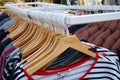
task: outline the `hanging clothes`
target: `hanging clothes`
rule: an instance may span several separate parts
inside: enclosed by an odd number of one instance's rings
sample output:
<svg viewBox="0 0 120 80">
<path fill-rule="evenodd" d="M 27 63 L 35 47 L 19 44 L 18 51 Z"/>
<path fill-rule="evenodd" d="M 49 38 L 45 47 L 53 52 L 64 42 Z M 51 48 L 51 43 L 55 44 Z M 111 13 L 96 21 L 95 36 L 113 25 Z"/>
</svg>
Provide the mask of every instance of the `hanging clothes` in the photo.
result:
<svg viewBox="0 0 120 80">
<path fill-rule="evenodd" d="M 110 0 L 109 3 L 110 1 L 110 5 L 120 5 L 120 0 Z"/>
<path fill-rule="evenodd" d="M 61 0 L 61 3 L 65 5 L 69 5 L 67 4 L 73 5 L 77 5 L 77 0 Z"/>
<path fill-rule="evenodd" d="M 61 4 L 61 0 L 53 0 L 53 3 L 57 4 Z"/>
<path fill-rule="evenodd" d="M 0 21 L 2 21 L 4 19 L 10 17 L 4 13 L 3 12 L 0 16 Z"/>
<path fill-rule="evenodd" d="M 119 27 L 120 23 L 119 23 L 120 21 L 119 20 L 115 20 L 113 21 L 108 21 L 104 22 L 92 23 L 87 25 L 75 32 L 75 33 L 78 37 L 90 42 L 97 45 L 97 46 L 101 46 L 106 48 L 114 52 L 119 55 L 120 55 L 119 51 L 120 52 L 119 46 L 120 44 L 120 32 Z"/>
<path fill-rule="evenodd" d="M 109 41 L 112 42 L 107 44 L 103 44 L 106 48 L 101 47 L 97 46 L 88 42 L 96 40 L 95 41 L 95 43 L 99 43 L 101 45 L 103 40 L 102 39 L 105 38 L 106 38 L 112 34 L 114 34 L 110 38 L 114 37 L 115 41 L 115 48 L 114 50 L 118 51 L 117 49 L 119 49 L 119 45 L 120 39 L 118 39 L 120 33 L 119 29 L 117 29 L 119 26 L 119 21 L 111 21 L 109 22 L 85 24 L 80 25 L 76 25 L 69 27 L 70 32 L 74 34 L 75 33 L 79 38 L 78 43 L 79 41 L 79 40 L 85 45 L 89 46 L 90 48 L 88 49 L 94 53 L 95 53 L 96 57 L 94 58 L 91 57 L 84 54 L 80 52 L 70 48 L 65 51 L 54 61 L 44 70 L 40 69 L 33 74 L 34 75 L 29 75 L 29 74 L 24 66 L 26 65 L 26 61 L 22 62 L 24 63 L 19 63 L 26 57 L 23 57 L 22 53 L 23 53 L 21 48 L 17 47 L 14 46 L 14 42 L 11 38 L 7 36 L 9 33 L 4 36 L 5 37 L 1 39 L 1 43 L 2 47 L 0 49 L 4 49 L 3 50 L 0 57 L 0 69 L 1 67 L 0 74 L 0 80 L 29 80 L 27 79 L 34 80 L 79 80 L 89 80 L 93 79 L 97 80 L 100 79 L 105 80 L 109 79 L 114 80 L 120 80 L 120 66 L 119 59 L 117 54 L 108 50 L 111 45 L 114 41 L 111 41 L 107 39 L 104 39 Z M 36 38 L 32 38 L 34 36 L 33 34 L 32 37 L 29 37 L 33 39 L 29 39 L 29 40 L 33 40 L 32 44 L 34 44 L 39 38 L 39 37 L 43 38 L 40 35 L 40 31 L 42 31 L 41 33 L 45 33 L 44 29 L 43 31 L 39 28 L 30 24 L 28 26 L 28 23 L 25 27 L 24 31 L 20 34 L 23 38 L 27 38 L 21 34 L 26 34 L 28 29 L 29 30 L 30 34 L 33 29 L 36 30 L 32 33 L 35 34 L 35 31 L 38 31 L 38 34 L 35 35 L 37 36 Z M 102 34 L 102 36 L 96 35 L 95 36 L 97 37 L 89 38 L 89 37 L 93 36 L 97 32 Z M 1 30 L 0 34 L 3 34 L 4 30 L 5 29 L 1 29 L 0 32 Z M 18 36 L 14 39 L 19 39 L 19 37 L 21 38 L 21 36 L 19 36 Z M 35 45 L 33 45 L 29 44 L 32 46 L 26 47 L 29 48 Z M 24 20 L 22 23 L 21 21 L 17 23 L 19 23 L 23 24 Z M 42 35 L 43 36 L 49 34 L 47 33 Z M 24 43 L 30 42 L 26 40 Z M 24 26 L 20 26 L 22 25 L 18 26 L 24 28 Z M 38 49 L 36 48 L 33 52 Z M 30 51 L 29 49 L 28 53 Z M 25 33 L 23 32 L 26 31 Z M 82 46 L 81 44 L 80 47 Z M 117 44 L 117 48 L 116 47 Z"/>
<path fill-rule="evenodd" d="M 95 48 L 97 52 L 96 53 L 96 59 L 90 58 L 92 57 L 87 57 L 82 60 L 69 65 L 56 68 L 48 68 L 44 71 L 40 70 L 35 73 L 31 76 L 24 70 L 22 68 L 22 64 L 21 66 L 18 64 L 14 63 L 14 68 L 12 65 L 13 69 L 12 67 L 12 73 L 10 74 L 9 60 L 11 61 L 16 60 L 14 61 L 18 61 L 21 59 L 17 59 L 15 60 L 13 56 L 10 60 L 8 56 L 8 62 L 6 68 L 4 72 L 4 76 L 3 77 L 4 79 L 8 79 L 8 76 L 10 80 L 28 80 L 26 79 L 35 80 L 48 80 L 48 79 L 52 80 L 56 80 L 60 79 L 69 80 L 76 79 L 74 80 L 93 79 L 113 79 L 118 80 L 120 79 L 119 74 L 120 76 L 120 66 L 119 64 L 117 55 L 113 53 L 106 49 L 99 47 L 95 47 L 95 45 L 92 47 Z M 18 50 L 18 54 L 16 54 L 17 58 L 20 58 L 19 52 L 19 48 Z M 101 56 L 97 53 L 99 53 L 100 50 L 100 53 L 104 53 L 104 56 Z M 89 43 L 84 42 L 82 43 L 89 45 L 94 45 Z"/>
</svg>

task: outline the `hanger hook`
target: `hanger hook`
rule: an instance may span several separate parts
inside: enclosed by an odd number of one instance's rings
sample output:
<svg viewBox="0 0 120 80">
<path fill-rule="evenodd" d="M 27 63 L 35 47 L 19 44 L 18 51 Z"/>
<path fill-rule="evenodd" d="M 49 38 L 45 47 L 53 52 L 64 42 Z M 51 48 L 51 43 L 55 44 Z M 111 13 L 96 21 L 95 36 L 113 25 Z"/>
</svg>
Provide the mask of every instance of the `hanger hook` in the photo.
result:
<svg viewBox="0 0 120 80">
<path fill-rule="evenodd" d="M 45 27 L 44 24 L 44 19 L 41 17 L 44 16 L 42 11 L 39 16 L 40 19 L 42 24 L 40 24 L 44 27 Z"/>
<path fill-rule="evenodd" d="M 41 22 L 39 16 L 39 15 L 42 13 L 37 11 L 35 12 L 34 13 L 35 17 L 36 15 L 35 22 L 36 24 L 41 25 Z"/>
<path fill-rule="evenodd" d="M 60 31 L 59 32 L 63 35 L 65 35 L 65 30 L 61 22 L 62 20 L 60 13 L 57 18 L 57 22 L 59 26 Z"/>
<path fill-rule="evenodd" d="M 41 17 L 40 19 L 41 14 L 41 10 L 40 12 L 39 10 L 38 15 L 39 13 L 38 17 L 38 21 L 40 26 L 42 26 L 43 23 Z"/>
<path fill-rule="evenodd" d="M 44 17 L 43 12 L 40 11 L 40 13 L 39 17 L 41 21 L 41 26 L 45 27 L 44 26 L 44 21 L 42 17 L 43 15 Z"/>
<path fill-rule="evenodd" d="M 47 27 L 46 28 L 48 27 L 44 24 L 46 24 L 45 18 L 45 14 L 47 14 L 45 12 L 41 12 L 41 16 L 40 17 L 43 21 L 43 27 Z"/>
<path fill-rule="evenodd" d="M 60 17 L 57 21 L 61 26 L 63 28 L 65 35 L 67 35 L 69 38 L 69 31 L 67 27 L 66 26 L 65 22 L 67 15 L 68 14 L 60 14 Z"/>
<path fill-rule="evenodd" d="M 53 26 L 56 27 L 54 29 L 55 31 L 60 33 L 61 29 L 61 27 L 59 27 L 59 25 L 57 21 L 58 16 L 55 14 L 52 19 L 52 15 L 51 17 Z"/>
<path fill-rule="evenodd" d="M 46 19 L 48 23 L 50 29 L 53 31 L 53 30 L 56 31 L 56 29 L 54 29 L 54 25 L 53 27 L 51 19 L 49 15 L 50 14 L 49 12 L 46 16 Z"/>
<path fill-rule="evenodd" d="M 49 29 L 50 29 L 49 22 L 49 17 L 47 21 L 47 17 L 48 13 L 46 11 L 44 17 L 43 15 L 45 24 L 44 25 Z"/>
</svg>

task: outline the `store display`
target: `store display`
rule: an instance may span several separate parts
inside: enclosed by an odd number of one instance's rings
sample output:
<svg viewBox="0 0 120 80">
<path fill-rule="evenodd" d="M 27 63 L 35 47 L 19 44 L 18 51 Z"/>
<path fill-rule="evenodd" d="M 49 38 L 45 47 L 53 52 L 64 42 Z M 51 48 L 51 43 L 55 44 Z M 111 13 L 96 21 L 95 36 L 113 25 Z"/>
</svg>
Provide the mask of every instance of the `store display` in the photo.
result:
<svg viewBox="0 0 120 80">
<path fill-rule="evenodd" d="M 98 1 L 94 0 L 89 0 L 90 4 L 87 0 L 82 0 L 80 4 L 84 6 L 77 6 L 77 0 L 65 0 L 70 2 L 64 2 L 65 5 L 60 5 L 63 3 L 54 0 L 53 2 L 57 3 L 57 4 L 42 2 L 33 2 L 29 3 L 15 4 L 5 4 L 6 9 L 1 11 L 0 18 L 0 80 L 120 80 L 120 48 L 119 50 L 120 44 L 120 17 L 119 6 L 110 6 L 110 5 L 115 4 L 118 5 L 118 0 L 114 0 L 117 2 L 112 2 L 107 7 L 103 6 L 105 1 L 101 0 Z M 31 5 L 38 5 L 40 6 L 29 6 Z M 92 6 L 93 5 L 101 5 L 99 6 Z M 26 6 L 23 5 L 28 5 Z"/>
</svg>

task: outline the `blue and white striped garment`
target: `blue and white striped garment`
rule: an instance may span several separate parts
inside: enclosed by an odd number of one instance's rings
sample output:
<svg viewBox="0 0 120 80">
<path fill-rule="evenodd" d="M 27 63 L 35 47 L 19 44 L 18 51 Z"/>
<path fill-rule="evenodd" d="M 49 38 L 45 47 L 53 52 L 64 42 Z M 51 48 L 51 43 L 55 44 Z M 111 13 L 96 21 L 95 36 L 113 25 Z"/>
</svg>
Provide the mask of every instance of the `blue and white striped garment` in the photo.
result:
<svg viewBox="0 0 120 80">
<path fill-rule="evenodd" d="M 38 70 L 35 75 L 34 73 L 31 77 L 27 75 L 26 76 L 25 70 L 22 69 L 22 66 L 18 65 L 15 65 L 15 67 L 12 71 L 11 76 L 10 74 L 11 79 L 9 77 L 9 80 L 116 80 L 120 80 L 120 65 L 118 57 L 115 53 L 111 52 L 107 49 L 102 47 L 97 47 L 94 45 L 89 43 L 83 42 L 83 43 L 91 46 L 96 49 L 98 53 L 96 53 L 96 57 L 95 59 L 90 57 L 84 59 L 84 60 L 71 64 L 66 67 L 59 68 L 53 69 L 47 69 L 47 70 L 43 72 L 39 70 L 39 71 Z M 98 54 L 102 54 L 102 53 L 106 54 L 103 56 Z M 3 80 L 8 80 L 4 78 Z M 39 73 L 39 76 L 38 74 Z"/>
<path fill-rule="evenodd" d="M 63 72 L 58 72 L 54 74 L 48 74 L 46 73 L 46 75 L 43 75 L 42 72 L 38 72 L 42 75 L 35 75 L 35 74 L 31 76 L 34 80 L 120 80 L 120 65 L 118 57 L 115 53 L 111 52 L 107 49 L 102 47 L 97 47 L 93 44 L 88 43 L 86 42 L 82 42 L 85 44 L 93 47 L 93 48 L 95 47 L 98 53 L 98 54 L 102 54 L 103 53 L 107 55 L 105 56 L 99 55 L 98 59 L 98 61 L 96 57 L 96 59 L 90 58 L 91 59 L 87 61 L 82 64 L 79 65 L 75 67 L 71 68 L 67 70 L 61 71 Z M 19 77 L 20 80 L 26 80 L 29 78 L 25 76 L 21 78 Z M 47 70 L 46 72 L 54 72 L 54 70 Z"/>
</svg>

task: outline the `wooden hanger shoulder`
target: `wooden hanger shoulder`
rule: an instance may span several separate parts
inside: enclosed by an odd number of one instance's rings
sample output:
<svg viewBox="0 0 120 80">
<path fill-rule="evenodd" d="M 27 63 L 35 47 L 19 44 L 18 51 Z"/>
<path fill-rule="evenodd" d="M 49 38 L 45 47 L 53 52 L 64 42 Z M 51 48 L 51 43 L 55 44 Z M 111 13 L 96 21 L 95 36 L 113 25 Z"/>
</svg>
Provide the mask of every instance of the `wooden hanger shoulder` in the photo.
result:
<svg viewBox="0 0 120 80">
<path fill-rule="evenodd" d="M 26 31 L 28 32 L 24 34 L 19 40 L 15 42 L 15 46 L 19 47 L 23 45 L 31 39 L 35 32 L 36 28 L 35 26 L 33 29 L 31 25 L 29 31 Z"/>
<path fill-rule="evenodd" d="M 22 35 L 13 41 L 17 42 L 18 40 L 18 42 L 22 40 L 23 40 L 24 36 L 25 36 L 31 31 L 33 31 L 31 29 L 33 28 L 28 25 L 27 29 L 22 33 L 24 34 L 20 34 Z"/>
<path fill-rule="evenodd" d="M 32 66 L 29 68 L 27 70 L 30 75 L 37 71 L 38 70 L 42 68 L 57 57 L 67 49 L 71 47 L 72 48 L 81 52 L 95 58 L 95 56 L 96 54 L 88 50 L 89 49 L 88 46 L 86 46 L 81 43 L 80 42 L 78 38 L 74 35 L 73 36 L 67 37 L 62 37 L 58 39 L 58 42 L 56 46 L 53 47 L 55 47 L 53 51 L 46 56 L 42 56 L 42 57 L 38 59 L 39 60 L 35 62 L 34 66 Z"/>
<path fill-rule="evenodd" d="M 29 56 L 31 57 L 26 59 L 27 63 L 26 63 L 27 65 L 23 68 L 25 68 L 29 66 L 31 64 L 32 64 L 32 61 L 37 58 L 37 57 L 42 55 L 43 54 L 44 55 L 50 51 L 51 50 L 53 50 L 52 45 L 53 47 L 56 42 L 54 38 L 60 35 L 60 34 L 53 32 L 55 33 L 51 33 L 48 37 L 46 41 L 47 42 L 43 42 L 45 43 L 36 51 L 31 55 Z M 28 63 L 30 63 L 29 65 Z"/>
<path fill-rule="evenodd" d="M 28 26 L 28 23 L 26 22 L 22 22 L 19 26 L 19 27 L 9 34 L 10 38 L 14 40 L 24 32 Z"/>
<path fill-rule="evenodd" d="M 54 50 L 58 42 L 58 39 L 62 36 L 57 35 L 59 36 L 56 36 L 53 44 L 51 44 L 53 45 L 49 47 L 48 50 L 47 50 L 41 53 L 43 54 L 40 55 L 35 59 L 24 67 L 24 69 L 28 69 L 34 65 L 38 63 L 38 61 L 40 61 L 45 58 L 47 58 L 45 57 L 49 55 L 49 53 L 50 53 Z M 44 64 L 44 66 L 45 66 L 45 65 Z M 41 68 L 42 68 L 42 67 L 41 66 Z"/>
</svg>

